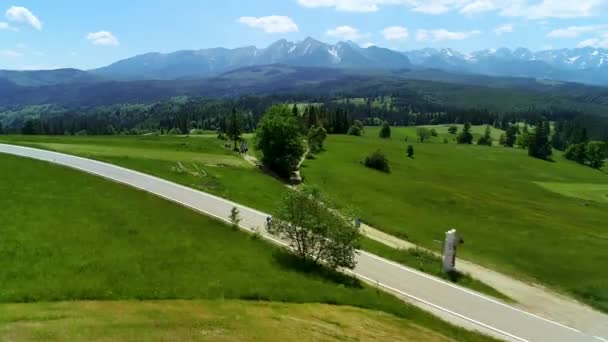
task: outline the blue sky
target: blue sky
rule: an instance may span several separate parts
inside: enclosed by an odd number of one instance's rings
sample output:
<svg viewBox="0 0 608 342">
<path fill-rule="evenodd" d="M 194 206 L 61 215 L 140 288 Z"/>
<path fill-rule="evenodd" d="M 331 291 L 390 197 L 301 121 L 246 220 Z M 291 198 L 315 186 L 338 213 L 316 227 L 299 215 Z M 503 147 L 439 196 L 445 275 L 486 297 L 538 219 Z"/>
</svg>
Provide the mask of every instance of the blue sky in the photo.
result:
<svg viewBox="0 0 608 342">
<path fill-rule="evenodd" d="M 324 0 L 221 0 L 86 0 L 0 0 L 0 69 L 43 69 L 63 67 L 92 68 L 109 64 L 117 60 L 148 52 L 168 52 L 184 49 L 196 49 L 221 46 L 228 48 L 249 45 L 264 47 L 281 38 L 296 41 L 309 36 L 330 43 L 351 39 L 361 45 L 376 45 L 401 50 L 419 49 L 424 47 L 453 48 L 464 52 L 489 48 L 522 46 L 535 50 L 581 46 L 608 47 L 608 0 Z"/>
</svg>

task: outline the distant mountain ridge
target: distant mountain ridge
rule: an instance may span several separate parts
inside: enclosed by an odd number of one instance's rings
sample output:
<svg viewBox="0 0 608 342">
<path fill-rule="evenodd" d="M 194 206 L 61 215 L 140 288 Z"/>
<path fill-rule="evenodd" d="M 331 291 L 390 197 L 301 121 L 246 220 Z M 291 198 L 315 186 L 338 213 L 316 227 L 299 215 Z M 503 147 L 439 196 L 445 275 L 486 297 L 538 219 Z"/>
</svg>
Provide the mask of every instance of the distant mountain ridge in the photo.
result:
<svg viewBox="0 0 608 342">
<path fill-rule="evenodd" d="M 80 83 L 93 83 L 107 81 L 176 80 L 196 80 L 219 76 L 227 72 L 249 67 L 277 64 L 300 67 L 313 67 L 358 70 L 419 70 L 436 69 L 462 75 L 477 75 L 517 77 L 608 86 L 608 50 L 590 47 L 569 49 L 549 50 L 534 52 L 524 48 L 511 49 L 503 48 L 464 53 L 451 49 L 424 49 L 402 52 L 374 46 L 363 48 L 352 42 L 342 42 L 332 45 L 310 38 L 297 42 L 292 42 L 282 39 L 265 48 L 250 46 L 231 49 L 223 48 L 178 51 L 171 53 L 149 53 L 122 60 L 102 68 L 86 71 L 66 69 L 43 71 L 0 71 L 0 78 L 19 86 L 33 87 Z"/>
<path fill-rule="evenodd" d="M 362 48 L 351 42 L 341 42 L 334 45 L 325 44 L 310 37 L 300 42 L 295 43 L 282 39 L 263 49 L 259 49 L 252 46 L 232 49 L 218 48 L 174 52 L 169 54 L 153 53 L 141 55 L 114 63 L 109 66 L 89 71 L 92 73 L 106 78 L 122 80 L 153 79 L 159 80 L 204 78 L 218 75 L 225 72 L 240 68 L 259 65 L 282 64 L 296 66 L 324 67 L 366 69 L 390 69 L 409 68 L 411 64 L 406 56 L 399 52 L 377 47 Z"/>
<path fill-rule="evenodd" d="M 426 49 L 411 51 L 404 53 L 416 66 L 426 68 L 435 68 L 453 72 L 470 73 L 494 76 L 527 77 L 541 79 L 584 83 L 608 86 L 608 50 L 597 48 L 586 47 L 582 48 L 551 50 L 533 52 L 524 48 L 518 48 L 514 50 L 503 48 L 492 50 L 484 50 L 471 53 L 463 53 L 450 49 Z"/>
</svg>

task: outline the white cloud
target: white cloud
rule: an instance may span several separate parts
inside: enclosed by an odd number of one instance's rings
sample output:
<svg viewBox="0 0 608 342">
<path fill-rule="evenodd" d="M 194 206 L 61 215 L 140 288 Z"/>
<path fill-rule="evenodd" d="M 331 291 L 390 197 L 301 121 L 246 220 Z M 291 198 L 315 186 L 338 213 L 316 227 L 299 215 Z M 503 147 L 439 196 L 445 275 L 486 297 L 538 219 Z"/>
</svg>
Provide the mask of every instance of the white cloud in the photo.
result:
<svg viewBox="0 0 608 342">
<path fill-rule="evenodd" d="M 253 28 L 263 29 L 266 33 L 283 33 L 296 32 L 299 30 L 297 24 L 289 17 L 285 16 L 281 16 L 271 15 L 273 16 L 259 17 L 250 17 L 252 16 L 240 17 L 237 21 Z"/>
<path fill-rule="evenodd" d="M 547 34 L 547 37 L 554 38 L 577 38 L 586 33 L 593 32 L 600 30 L 608 29 L 608 25 L 588 25 L 584 26 L 571 26 L 566 28 L 558 29 L 552 31 Z"/>
<path fill-rule="evenodd" d="M 472 15 L 487 12 L 497 12 L 504 16 L 524 17 L 530 19 L 587 17 L 599 14 L 598 9 L 607 4 L 607 0 L 579 0 L 575 1 L 557 0 L 297 0 L 300 5 L 310 8 L 317 8 L 321 7 L 334 8 L 339 11 L 360 12 L 377 12 L 382 6 L 395 5 L 405 6 L 413 11 L 433 15 L 455 12 L 466 15 Z"/>
<path fill-rule="evenodd" d="M 327 7 L 334 8 L 339 11 L 354 12 L 374 12 L 378 11 L 381 5 L 387 5 L 402 4 L 407 1 L 399 0 L 298 0 L 299 4 L 305 7 L 312 8 Z"/>
<path fill-rule="evenodd" d="M 592 38 L 581 41 L 578 45 L 578 47 L 592 47 L 603 48 L 608 49 L 608 33 L 603 33 L 600 37 Z"/>
<path fill-rule="evenodd" d="M 19 52 L 11 50 L 0 50 L 0 57 L 15 58 L 17 58 L 23 56 L 23 54 Z"/>
<path fill-rule="evenodd" d="M 382 34 L 385 40 L 391 41 L 392 40 L 404 40 L 408 38 L 409 36 L 409 32 L 407 28 L 400 26 L 390 26 L 392 27 L 388 27 L 381 31 Z"/>
<path fill-rule="evenodd" d="M 361 43 L 361 47 L 366 48 L 373 47 L 371 46 L 375 46 L 377 45 L 371 42 L 367 42 L 362 44 Z"/>
<path fill-rule="evenodd" d="M 12 6 L 6 12 L 6 17 L 9 21 L 24 24 L 30 25 L 37 30 L 42 30 L 42 22 L 28 9 L 24 7 Z"/>
<path fill-rule="evenodd" d="M 502 35 L 506 33 L 512 33 L 514 30 L 514 28 L 512 24 L 507 24 L 496 27 L 494 30 L 495 34 L 500 35 Z"/>
<path fill-rule="evenodd" d="M 417 30 L 416 36 L 416 40 L 421 42 L 426 41 L 431 41 L 438 42 L 452 40 L 463 40 L 482 33 L 478 30 L 462 32 L 457 32 L 449 31 L 444 29 L 430 30 L 422 30 Z"/>
<path fill-rule="evenodd" d="M 102 46 L 116 46 L 120 44 L 118 39 L 109 31 L 100 31 L 96 32 L 87 34 L 86 39 L 89 40 L 92 44 Z"/>
<path fill-rule="evenodd" d="M 346 26 L 340 26 L 333 29 L 328 30 L 326 33 L 328 36 L 344 40 L 356 40 L 362 37 L 362 35 L 359 31 L 359 30 L 353 27 L 345 25 Z"/>
</svg>

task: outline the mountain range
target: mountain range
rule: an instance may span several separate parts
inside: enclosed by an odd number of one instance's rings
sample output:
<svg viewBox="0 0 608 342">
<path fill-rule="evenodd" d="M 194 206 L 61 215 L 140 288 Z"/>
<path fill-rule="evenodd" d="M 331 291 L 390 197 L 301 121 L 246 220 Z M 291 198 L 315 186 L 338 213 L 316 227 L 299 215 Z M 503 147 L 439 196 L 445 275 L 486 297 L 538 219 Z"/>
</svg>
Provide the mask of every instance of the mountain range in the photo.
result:
<svg viewBox="0 0 608 342">
<path fill-rule="evenodd" d="M 534 52 L 523 48 L 512 50 L 504 48 L 465 53 L 449 49 L 426 49 L 402 52 L 374 46 L 363 48 L 352 42 L 340 42 L 333 45 L 308 38 L 299 42 L 280 40 L 263 49 L 251 46 L 232 49 L 220 48 L 178 51 L 171 53 L 149 53 L 122 60 L 102 68 L 85 71 L 70 69 L 43 71 L 0 71 L 0 78 L 20 86 L 34 87 L 75 83 L 93 83 L 105 81 L 176 80 L 194 80 L 220 76 L 227 72 L 247 67 L 278 64 L 292 66 L 334 68 L 364 71 L 437 69 L 459 74 L 517 77 L 581 83 L 608 86 L 608 50 L 596 48 L 577 48 Z"/>
</svg>

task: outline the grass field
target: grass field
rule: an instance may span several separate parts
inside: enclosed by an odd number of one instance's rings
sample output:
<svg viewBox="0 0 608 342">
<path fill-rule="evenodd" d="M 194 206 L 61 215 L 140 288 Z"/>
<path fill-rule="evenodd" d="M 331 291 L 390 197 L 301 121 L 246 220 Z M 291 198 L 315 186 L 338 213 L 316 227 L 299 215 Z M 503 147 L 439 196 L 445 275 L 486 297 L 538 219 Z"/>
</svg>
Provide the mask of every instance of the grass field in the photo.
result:
<svg viewBox="0 0 608 342">
<path fill-rule="evenodd" d="M 295 341 L 307 340 L 324 341 L 447 341 L 451 339 L 409 321 L 385 313 L 348 307 L 319 304 L 296 304 L 236 301 L 183 300 L 176 301 L 69 302 L 30 304 L 0 304 L 0 340 L 15 341 L 177 341 Z"/>
<path fill-rule="evenodd" d="M 246 204 L 254 208 L 272 212 L 280 201 L 286 188 L 282 183 L 255 169 L 241 158 L 222 147 L 222 142 L 213 136 L 178 137 L 174 136 L 148 136 L 144 137 L 134 136 L 93 137 L 15 136 L 0 136 L 0 140 L 41 148 L 97 159 L 147 173 Z M 476 290 L 495 296 L 498 292 L 488 286 L 476 286 L 480 282 L 470 282 L 465 278 L 460 278 L 455 281 L 464 286 L 473 286 Z M 178 163 L 182 165 L 182 170 L 177 167 Z M 200 176 L 203 171 L 205 176 Z"/>
<path fill-rule="evenodd" d="M 302 172 L 306 183 L 319 186 L 337 202 L 346 205 L 361 213 L 364 222 L 427 248 L 438 250 L 445 231 L 453 227 L 463 233 L 465 243 L 460 250 L 462 256 L 491 268 L 533 281 L 543 283 L 568 293 L 608 313 L 608 269 L 602 265 L 608 265 L 608 203 L 596 199 L 603 199 L 608 181 L 608 174 L 563 159 L 558 153 L 554 157 L 556 162 L 547 162 L 528 157 L 526 151 L 499 147 L 469 146 L 441 143 L 447 135 L 438 127 L 439 136 L 424 144 L 417 143 L 415 127 L 393 128 L 393 139 L 385 140 L 378 138 L 378 128 L 366 128 L 364 137 L 330 136 L 326 144 L 327 151 L 306 162 Z M 386 174 L 363 167 L 360 162 L 367 155 L 379 148 L 386 154 L 390 162 L 392 173 Z M 415 147 L 415 159 L 406 158 L 406 147 L 409 143 Z M 484 127 L 475 127 L 476 135 L 483 131 Z"/>
<path fill-rule="evenodd" d="M 101 136 L 95 137 L 63 136 L 0 136 L 0 142 L 14 143 L 92 158 L 143 172 L 232 200 L 262 210 L 271 211 L 287 189 L 280 181 L 267 176 L 261 171 L 256 169 L 229 149 L 224 148 L 222 141 L 216 139 L 216 135 L 178 136 Z"/>
<path fill-rule="evenodd" d="M 279 249 L 195 212 L 148 194 L 94 176 L 42 162 L 0 154 L 0 208 L 0 237 L 0 303 L 93 300 L 242 299 L 302 303 L 340 304 L 386 312 L 458 340 L 482 340 L 486 338 L 452 326 L 385 293 L 362 285 L 352 279 L 300 263 Z M 1 319 L 15 321 L 2 310 Z M 61 324 L 51 314 L 48 319 Z M 87 330 L 80 331 L 86 336 Z"/>
</svg>

